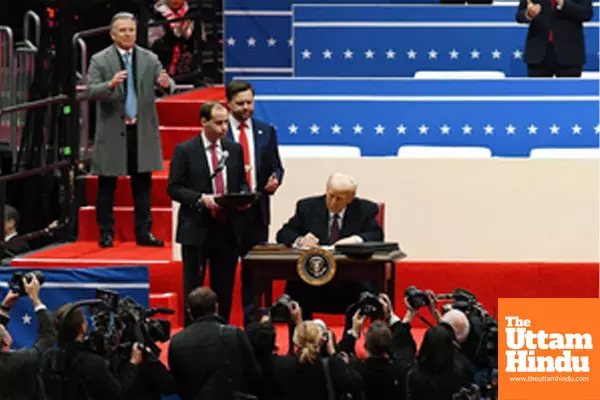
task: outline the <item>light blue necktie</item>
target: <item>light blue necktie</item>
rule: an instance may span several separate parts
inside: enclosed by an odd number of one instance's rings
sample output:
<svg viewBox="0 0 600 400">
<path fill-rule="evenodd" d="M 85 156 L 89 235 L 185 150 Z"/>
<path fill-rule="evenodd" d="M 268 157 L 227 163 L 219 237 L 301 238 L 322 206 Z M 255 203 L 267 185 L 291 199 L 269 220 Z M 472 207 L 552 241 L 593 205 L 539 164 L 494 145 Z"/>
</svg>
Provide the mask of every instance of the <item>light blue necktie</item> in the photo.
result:
<svg viewBox="0 0 600 400">
<path fill-rule="evenodd" d="M 131 53 L 124 53 L 124 62 L 126 67 L 127 75 L 127 95 L 126 99 L 125 110 L 127 115 L 130 119 L 134 119 L 137 114 L 137 102 L 135 90 L 134 85 L 134 80 L 133 69 L 131 59 Z"/>
</svg>

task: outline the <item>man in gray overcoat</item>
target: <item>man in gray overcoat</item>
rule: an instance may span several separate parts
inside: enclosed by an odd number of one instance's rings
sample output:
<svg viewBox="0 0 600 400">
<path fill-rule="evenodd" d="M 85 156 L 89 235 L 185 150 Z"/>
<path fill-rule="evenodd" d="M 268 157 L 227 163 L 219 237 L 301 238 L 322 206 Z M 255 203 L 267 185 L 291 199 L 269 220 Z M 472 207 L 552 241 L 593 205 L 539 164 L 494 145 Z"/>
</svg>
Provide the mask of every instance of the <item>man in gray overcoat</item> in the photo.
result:
<svg viewBox="0 0 600 400">
<path fill-rule="evenodd" d="M 137 244 L 143 246 L 161 247 L 165 244 L 151 233 L 151 173 L 163 169 L 163 162 L 157 115 L 155 104 L 156 92 L 173 93 L 174 83 L 164 70 L 156 55 L 148 50 L 136 45 L 136 18 L 130 13 L 118 13 L 112 18 L 110 34 L 114 44 L 92 56 L 90 63 L 87 96 L 97 101 L 97 118 L 94 145 L 92 156 L 91 173 L 98 175 L 97 220 L 100 230 L 99 246 L 104 247 L 113 246 L 114 226 L 113 200 L 118 176 L 129 176 L 134 202 L 135 231 Z"/>
</svg>

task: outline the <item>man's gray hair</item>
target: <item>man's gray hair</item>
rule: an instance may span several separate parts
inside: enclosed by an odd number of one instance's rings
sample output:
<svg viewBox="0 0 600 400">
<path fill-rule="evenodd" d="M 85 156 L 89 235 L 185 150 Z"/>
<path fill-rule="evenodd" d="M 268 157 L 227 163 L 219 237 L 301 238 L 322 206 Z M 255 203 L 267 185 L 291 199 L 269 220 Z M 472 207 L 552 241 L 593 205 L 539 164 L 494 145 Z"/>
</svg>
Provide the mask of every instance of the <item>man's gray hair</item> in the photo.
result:
<svg viewBox="0 0 600 400">
<path fill-rule="evenodd" d="M 117 20 L 125 19 L 128 19 L 133 21 L 136 22 L 136 18 L 134 14 L 127 12 L 120 12 L 118 13 L 117 13 L 112 17 L 110 26 L 112 31 L 114 24 Z"/>
<path fill-rule="evenodd" d="M 328 178 L 326 186 L 329 190 L 330 189 L 338 191 L 343 191 L 356 192 L 358 185 L 354 179 L 348 175 L 340 173 L 334 173 Z"/>
</svg>

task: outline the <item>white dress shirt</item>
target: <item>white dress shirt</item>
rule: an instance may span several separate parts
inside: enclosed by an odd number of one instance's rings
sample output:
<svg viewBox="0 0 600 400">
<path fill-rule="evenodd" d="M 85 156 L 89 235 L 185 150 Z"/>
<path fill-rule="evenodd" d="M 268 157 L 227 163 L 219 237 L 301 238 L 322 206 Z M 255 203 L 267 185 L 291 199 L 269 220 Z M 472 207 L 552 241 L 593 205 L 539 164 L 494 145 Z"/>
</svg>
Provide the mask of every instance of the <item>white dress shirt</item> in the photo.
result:
<svg viewBox="0 0 600 400">
<path fill-rule="evenodd" d="M 246 125 L 245 132 L 247 138 L 250 162 L 252 185 L 250 189 L 251 192 L 255 192 L 257 183 L 256 179 L 257 179 L 255 156 L 255 148 L 252 121 L 253 120 L 249 119 L 245 121 Z M 240 143 L 240 130 L 241 122 L 231 115 L 229 115 L 229 120 L 232 131 L 233 139 L 238 143 Z"/>
<path fill-rule="evenodd" d="M 205 150 L 206 158 L 210 174 L 211 177 L 214 172 L 214 169 L 212 163 L 212 148 L 213 144 L 207 139 L 203 133 L 201 135 L 202 142 Z M 216 147 L 217 158 L 219 161 L 222 160 L 224 151 L 223 149 L 221 140 L 217 140 L 216 144 L 217 148 Z M 227 167 L 225 166 L 220 173 L 223 177 L 225 193 L 228 193 L 227 182 Z M 216 193 L 216 183 L 215 178 L 212 179 L 213 193 L 217 194 Z"/>
<path fill-rule="evenodd" d="M 16 232 L 13 232 L 7 235 L 5 235 L 5 237 L 4 241 L 7 242 L 13 238 L 17 236 L 18 236 L 18 232 L 14 231 Z"/>
</svg>

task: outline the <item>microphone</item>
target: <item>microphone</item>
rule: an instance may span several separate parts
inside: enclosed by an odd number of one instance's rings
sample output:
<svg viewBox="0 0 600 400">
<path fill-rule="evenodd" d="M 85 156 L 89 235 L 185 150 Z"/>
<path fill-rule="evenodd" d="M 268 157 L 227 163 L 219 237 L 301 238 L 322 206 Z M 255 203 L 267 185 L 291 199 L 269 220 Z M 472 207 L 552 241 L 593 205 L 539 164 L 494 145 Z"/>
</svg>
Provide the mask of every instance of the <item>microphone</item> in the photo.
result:
<svg viewBox="0 0 600 400">
<path fill-rule="evenodd" d="M 223 153 L 221 160 L 219 162 L 217 167 L 213 173 L 210 177 L 211 180 L 219 174 L 225 167 L 226 162 L 229 156 L 229 153 L 226 149 Z"/>
</svg>

